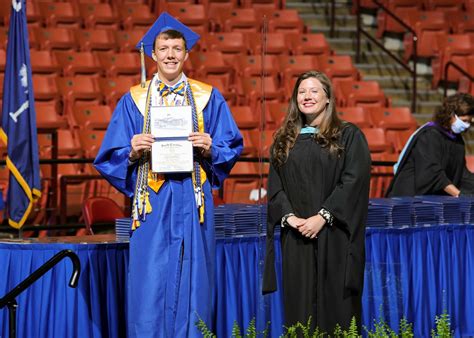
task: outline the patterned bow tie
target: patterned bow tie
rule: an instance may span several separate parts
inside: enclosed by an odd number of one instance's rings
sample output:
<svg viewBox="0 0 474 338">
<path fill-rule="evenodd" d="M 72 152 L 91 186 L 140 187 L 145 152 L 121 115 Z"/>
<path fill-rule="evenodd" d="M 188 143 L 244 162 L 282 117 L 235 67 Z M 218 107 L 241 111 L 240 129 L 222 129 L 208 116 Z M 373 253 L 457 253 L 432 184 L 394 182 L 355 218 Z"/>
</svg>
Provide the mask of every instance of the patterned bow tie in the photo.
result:
<svg viewBox="0 0 474 338">
<path fill-rule="evenodd" d="M 159 87 L 159 92 L 162 97 L 165 97 L 171 93 L 183 96 L 184 95 L 185 87 L 185 82 L 183 81 L 173 86 L 169 86 L 162 82 L 160 82 Z"/>
</svg>

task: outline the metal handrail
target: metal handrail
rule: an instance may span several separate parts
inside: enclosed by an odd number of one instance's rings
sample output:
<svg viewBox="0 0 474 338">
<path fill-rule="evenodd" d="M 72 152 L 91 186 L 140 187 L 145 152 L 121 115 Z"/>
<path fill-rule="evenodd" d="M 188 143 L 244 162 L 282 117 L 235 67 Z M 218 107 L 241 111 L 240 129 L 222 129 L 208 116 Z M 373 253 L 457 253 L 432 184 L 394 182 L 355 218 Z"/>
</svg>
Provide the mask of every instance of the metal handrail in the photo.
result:
<svg viewBox="0 0 474 338">
<path fill-rule="evenodd" d="M 0 309 L 8 305 L 9 313 L 9 324 L 10 332 L 9 337 L 12 338 L 16 337 L 16 308 L 19 307 L 15 298 L 51 269 L 65 257 L 69 257 L 73 265 L 73 271 L 68 285 L 73 288 L 77 287 L 78 281 L 80 274 L 80 261 L 77 255 L 71 250 L 62 250 L 41 266 L 15 287 L 2 298 L 0 300 Z"/>
<path fill-rule="evenodd" d="M 360 0 L 356 0 L 357 9 L 356 13 L 357 19 L 357 29 L 356 52 L 356 61 L 360 62 L 360 49 L 361 34 L 363 34 L 368 40 L 376 45 L 412 75 L 412 98 L 411 107 L 412 113 L 416 113 L 417 89 L 417 70 L 416 72 L 418 58 L 417 53 L 417 42 L 418 38 L 416 32 L 398 17 L 388 8 L 377 0 L 372 0 L 379 8 L 383 10 L 391 17 L 412 34 L 413 56 L 413 70 L 401 59 L 390 51 L 381 43 L 362 28 L 361 21 L 360 4 Z"/>
<path fill-rule="evenodd" d="M 462 68 L 456 63 L 452 61 L 448 61 L 444 67 L 444 80 L 445 80 L 443 84 L 444 86 L 444 92 L 443 94 L 445 98 L 447 95 L 447 87 L 448 69 L 451 67 L 455 68 L 457 70 L 465 76 L 472 82 L 474 82 L 474 77 L 470 74 L 466 70 Z"/>
</svg>

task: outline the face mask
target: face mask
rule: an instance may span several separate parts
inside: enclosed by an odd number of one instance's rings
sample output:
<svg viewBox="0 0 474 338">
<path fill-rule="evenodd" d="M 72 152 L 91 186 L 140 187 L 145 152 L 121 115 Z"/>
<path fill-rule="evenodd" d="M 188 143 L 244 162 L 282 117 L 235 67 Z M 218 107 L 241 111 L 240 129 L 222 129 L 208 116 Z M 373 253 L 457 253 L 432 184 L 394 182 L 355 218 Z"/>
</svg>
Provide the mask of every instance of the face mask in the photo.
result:
<svg viewBox="0 0 474 338">
<path fill-rule="evenodd" d="M 457 115 L 455 115 L 455 119 L 457 119 L 452 123 L 451 128 L 451 129 L 455 134 L 459 134 L 461 133 L 470 127 L 470 123 L 465 122 L 460 119 Z"/>
</svg>

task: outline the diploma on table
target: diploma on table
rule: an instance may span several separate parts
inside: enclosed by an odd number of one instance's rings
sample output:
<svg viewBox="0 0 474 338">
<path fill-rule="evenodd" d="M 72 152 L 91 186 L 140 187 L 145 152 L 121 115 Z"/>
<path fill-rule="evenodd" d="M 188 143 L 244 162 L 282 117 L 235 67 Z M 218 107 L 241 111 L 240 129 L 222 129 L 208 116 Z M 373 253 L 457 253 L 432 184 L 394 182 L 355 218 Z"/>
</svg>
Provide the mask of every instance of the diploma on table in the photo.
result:
<svg viewBox="0 0 474 338">
<path fill-rule="evenodd" d="M 191 106 L 152 106 L 150 112 L 151 134 L 155 137 L 155 141 L 152 146 L 151 161 L 152 171 L 158 173 L 192 172 L 193 168 L 193 145 L 187 138 L 193 129 L 192 111 Z"/>
</svg>

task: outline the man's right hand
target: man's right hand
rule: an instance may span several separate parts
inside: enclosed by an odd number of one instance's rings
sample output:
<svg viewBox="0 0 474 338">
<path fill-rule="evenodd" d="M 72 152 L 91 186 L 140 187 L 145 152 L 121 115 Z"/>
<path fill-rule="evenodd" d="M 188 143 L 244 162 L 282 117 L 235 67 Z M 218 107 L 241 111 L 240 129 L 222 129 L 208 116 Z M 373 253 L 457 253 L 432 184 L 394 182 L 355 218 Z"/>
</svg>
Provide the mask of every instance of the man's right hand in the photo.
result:
<svg viewBox="0 0 474 338">
<path fill-rule="evenodd" d="M 132 149 L 129 155 L 129 158 L 131 162 L 138 160 L 142 155 L 144 151 L 148 151 L 150 150 L 153 143 L 154 143 L 154 139 L 153 135 L 149 134 L 137 134 L 132 137 L 131 141 L 131 145 Z"/>
</svg>

